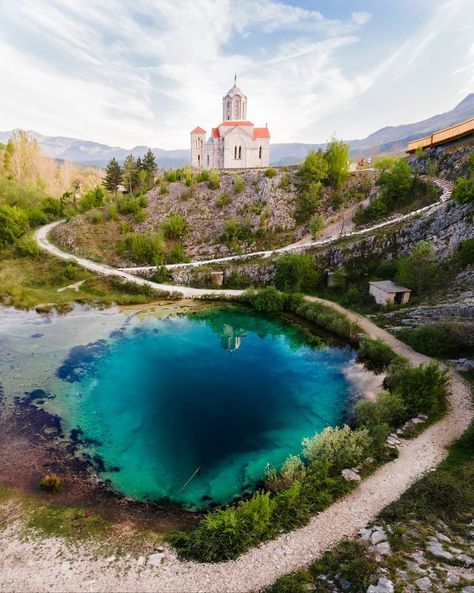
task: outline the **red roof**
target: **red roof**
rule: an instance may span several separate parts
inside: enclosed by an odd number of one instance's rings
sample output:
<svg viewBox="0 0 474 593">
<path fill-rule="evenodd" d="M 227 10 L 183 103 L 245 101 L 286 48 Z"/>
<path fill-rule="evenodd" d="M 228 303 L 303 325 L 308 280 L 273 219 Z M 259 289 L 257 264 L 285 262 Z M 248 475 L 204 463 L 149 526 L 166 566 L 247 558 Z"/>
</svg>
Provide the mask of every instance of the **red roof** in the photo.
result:
<svg viewBox="0 0 474 593">
<path fill-rule="evenodd" d="M 253 133 L 253 138 L 270 138 L 270 133 L 268 127 L 263 127 L 265 128 L 254 128 Z"/>
<path fill-rule="evenodd" d="M 217 128 L 212 128 L 212 137 L 215 138 L 219 138 L 220 136 L 219 129 Z"/>
<path fill-rule="evenodd" d="M 251 122 L 249 121 L 225 121 L 221 124 L 219 125 L 230 126 L 251 126 L 255 125 Z"/>
<path fill-rule="evenodd" d="M 206 132 L 205 130 L 198 126 L 190 133 L 193 134 L 205 134 Z"/>
</svg>

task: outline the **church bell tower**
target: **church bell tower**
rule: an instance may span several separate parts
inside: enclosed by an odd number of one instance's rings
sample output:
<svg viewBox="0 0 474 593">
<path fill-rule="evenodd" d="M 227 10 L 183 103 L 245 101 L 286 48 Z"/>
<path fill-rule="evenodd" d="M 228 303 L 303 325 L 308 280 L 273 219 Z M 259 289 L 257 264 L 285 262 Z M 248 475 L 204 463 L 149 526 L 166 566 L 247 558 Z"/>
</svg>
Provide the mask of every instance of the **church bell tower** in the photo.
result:
<svg viewBox="0 0 474 593">
<path fill-rule="evenodd" d="M 223 121 L 241 121 L 246 120 L 247 114 L 247 98 L 236 84 L 236 74 L 234 80 L 234 86 L 231 88 L 223 99 Z"/>
</svg>

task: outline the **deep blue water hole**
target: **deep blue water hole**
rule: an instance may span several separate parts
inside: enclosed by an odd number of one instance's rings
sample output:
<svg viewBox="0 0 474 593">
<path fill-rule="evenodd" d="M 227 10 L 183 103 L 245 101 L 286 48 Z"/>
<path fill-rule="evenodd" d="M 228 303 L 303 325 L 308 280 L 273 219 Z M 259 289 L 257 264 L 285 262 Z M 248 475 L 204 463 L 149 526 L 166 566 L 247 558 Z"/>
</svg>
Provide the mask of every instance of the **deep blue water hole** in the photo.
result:
<svg viewBox="0 0 474 593">
<path fill-rule="evenodd" d="M 115 488 L 125 494 L 143 500 L 171 499 L 191 508 L 204 507 L 211 503 L 223 503 L 252 490 L 262 477 L 267 463 L 279 466 L 288 455 L 300 451 L 302 438 L 342 421 L 352 388 L 343 371 L 353 363 L 355 355 L 351 348 L 330 346 L 290 323 L 259 316 L 237 308 L 224 308 L 181 317 L 147 319 L 135 328 L 118 333 L 107 342 L 82 351 L 75 349 L 59 371 L 64 381 L 64 396 L 74 387 L 75 420 L 91 450 L 104 460 L 103 477 L 110 479 Z M 182 491 L 182 487 L 198 467 L 199 472 Z"/>
</svg>

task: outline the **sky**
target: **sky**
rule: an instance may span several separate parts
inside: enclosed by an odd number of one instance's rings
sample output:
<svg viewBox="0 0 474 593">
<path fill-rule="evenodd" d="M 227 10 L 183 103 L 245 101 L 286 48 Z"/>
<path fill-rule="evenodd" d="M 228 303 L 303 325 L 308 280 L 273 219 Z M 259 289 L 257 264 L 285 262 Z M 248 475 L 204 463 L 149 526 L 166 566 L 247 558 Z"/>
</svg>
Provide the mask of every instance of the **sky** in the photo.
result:
<svg viewBox="0 0 474 593">
<path fill-rule="evenodd" d="M 0 0 L 0 131 L 21 127 L 49 135 L 74 137 L 126 148 L 141 145 L 171 149 L 189 147 L 189 132 L 198 124 L 208 131 L 221 122 L 221 102 L 237 74 L 237 83 L 248 98 L 248 118 L 258 126 L 268 124 L 273 142 L 325 143 L 333 134 L 345 139 L 362 138 L 381 127 L 416 121 L 450 109 L 474 89 L 474 0 L 133 0 Z"/>
</svg>

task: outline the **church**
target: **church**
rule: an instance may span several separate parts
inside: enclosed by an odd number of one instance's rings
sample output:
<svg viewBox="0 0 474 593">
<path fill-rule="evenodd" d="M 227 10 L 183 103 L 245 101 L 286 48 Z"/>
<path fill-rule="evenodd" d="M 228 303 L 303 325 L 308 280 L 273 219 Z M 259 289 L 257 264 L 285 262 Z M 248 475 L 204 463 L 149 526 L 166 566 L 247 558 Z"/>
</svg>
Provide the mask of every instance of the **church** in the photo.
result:
<svg viewBox="0 0 474 593">
<path fill-rule="evenodd" d="M 263 167 L 269 167 L 269 153 L 270 135 L 268 127 L 256 128 L 253 123 L 247 120 L 247 98 L 237 86 L 235 78 L 234 85 L 222 99 L 222 123 L 214 128 L 206 141 L 206 131 L 200 127 L 196 127 L 191 133 L 191 159 L 192 167 L 196 169 L 239 169 Z"/>
</svg>

